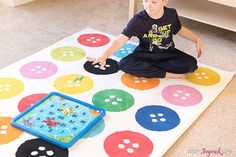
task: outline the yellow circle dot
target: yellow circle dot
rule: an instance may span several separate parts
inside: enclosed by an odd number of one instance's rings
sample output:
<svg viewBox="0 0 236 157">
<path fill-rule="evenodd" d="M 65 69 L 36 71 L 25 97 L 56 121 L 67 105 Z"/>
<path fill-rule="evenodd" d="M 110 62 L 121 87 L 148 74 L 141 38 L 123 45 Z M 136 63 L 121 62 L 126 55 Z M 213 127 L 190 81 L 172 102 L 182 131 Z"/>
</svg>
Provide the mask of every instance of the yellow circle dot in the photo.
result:
<svg viewBox="0 0 236 157">
<path fill-rule="evenodd" d="M 54 87 L 59 91 L 63 93 L 70 94 L 77 94 L 85 92 L 89 90 L 93 87 L 94 84 L 92 79 L 86 76 L 79 74 L 70 74 L 57 78 L 54 82 Z"/>
<path fill-rule="evenodd" d="M 210 86 L 216 84 L 220 81 L 220 75 L 216 72 L 208 68 L 200 67 L 193 73 L 187 74 L 187 78 L 186 79 L 191 82 L 195 84 L 206 86 Z"/>
<path fill-rule="evenodd" d="M 17 79 L 11 78 L 0 78 L 0 99 L 5 99 L 13 97 L 19 94 L 23 91 L 24 87 L 24 86 L 23 82 Z"/>
</svg>

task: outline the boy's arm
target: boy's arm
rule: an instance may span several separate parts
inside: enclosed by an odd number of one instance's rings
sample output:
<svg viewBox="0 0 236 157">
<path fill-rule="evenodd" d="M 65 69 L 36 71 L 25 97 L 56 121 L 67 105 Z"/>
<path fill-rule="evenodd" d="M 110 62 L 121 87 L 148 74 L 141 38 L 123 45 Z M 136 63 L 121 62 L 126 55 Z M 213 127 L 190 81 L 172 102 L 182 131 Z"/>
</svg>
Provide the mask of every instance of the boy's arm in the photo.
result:
<svg viewBox="0 0 236 157">
<path fill-rule="evenodd" d="M 115 54 L 115 51 L 122 47 L 124 43 L 128 41 L 129 39 L 128 37 L 122 34 L 120 34 L 113 42 L 100 57 L 96 58 L 92 57 L 86 57 L 89 61 L 93 62 L 92 64 L 100 63 L 98 64 L 102 65 L 99 67 L 102 68 L 104 67 L 106 63 L 106 59 L 112 55 L 114 52 Z"/>
<path fill-rule="evenodd" d="M 196 43 L 197 53 L 197 58 L 201 57 L 203 53 L 203 44 L 201 38 L 199 37 L 188 29 L 182 26 L 182 28 L 180 30 L 177 34 L 183 37 Z"/>
</svg>

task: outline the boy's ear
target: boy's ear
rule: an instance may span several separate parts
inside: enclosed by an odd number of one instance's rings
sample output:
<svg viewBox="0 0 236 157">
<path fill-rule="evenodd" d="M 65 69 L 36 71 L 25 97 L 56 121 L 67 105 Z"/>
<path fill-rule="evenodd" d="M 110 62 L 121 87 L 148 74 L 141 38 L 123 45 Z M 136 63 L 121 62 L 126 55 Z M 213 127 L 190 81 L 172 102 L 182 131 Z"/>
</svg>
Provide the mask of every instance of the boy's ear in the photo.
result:
<svg viewBox="0 0 236 157">
<path fill-rule="evenodd" d="M 163 4 L 166 5 L 168 4 L 169 0 L 163 0 Z"/>
</svg>

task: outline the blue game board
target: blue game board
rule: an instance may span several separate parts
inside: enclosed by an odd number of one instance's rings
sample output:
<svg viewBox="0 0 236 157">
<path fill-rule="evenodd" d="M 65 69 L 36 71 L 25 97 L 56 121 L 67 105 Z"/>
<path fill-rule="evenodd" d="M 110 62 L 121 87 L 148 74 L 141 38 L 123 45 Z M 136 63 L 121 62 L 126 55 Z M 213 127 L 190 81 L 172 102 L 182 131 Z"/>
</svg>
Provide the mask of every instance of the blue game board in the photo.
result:
<svg viewBox="0 0 236 157">
<path fill-rule="evenodd" d="M 67 148 L 71 146 L 80 138 L 105 115 L 105 111 L 103 109 L 86 103 L 59 93 L 53 92 L 48 95 L 30 108 L 13 119 L 12 123 L 14 126 L 26 131 L 27 132 L 42 138 L 59 146 L 65 148 Z"/>
</svg>

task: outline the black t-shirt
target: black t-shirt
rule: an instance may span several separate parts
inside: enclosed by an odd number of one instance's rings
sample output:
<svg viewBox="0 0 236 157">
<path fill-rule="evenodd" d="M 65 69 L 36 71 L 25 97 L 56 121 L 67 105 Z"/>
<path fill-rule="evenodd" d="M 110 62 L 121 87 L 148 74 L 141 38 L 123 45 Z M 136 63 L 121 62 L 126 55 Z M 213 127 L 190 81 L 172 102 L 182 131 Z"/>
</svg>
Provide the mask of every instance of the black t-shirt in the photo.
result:
<svg viewBox="0 0 236 157">
<path fill-rule="evenodd" d="M 148 51 L 155 52 L 162 52 L 170 48 L 174 48 L 173 35 L 177 34 L 177 33 L 181 28 L 181 24 L 179 18 L 175 9 L 171 8 L 164 7 L 164 13 L 162 17 L 158 19 L 154 19 L 149 16 L 145 10 L 142 11 L 136 14 L 128 23 L 126 27 L 121 33 L 130 38 L 133 36 L 135 36 L 139 38 L 139 47 L 147 49 Z"/>
</svg>

